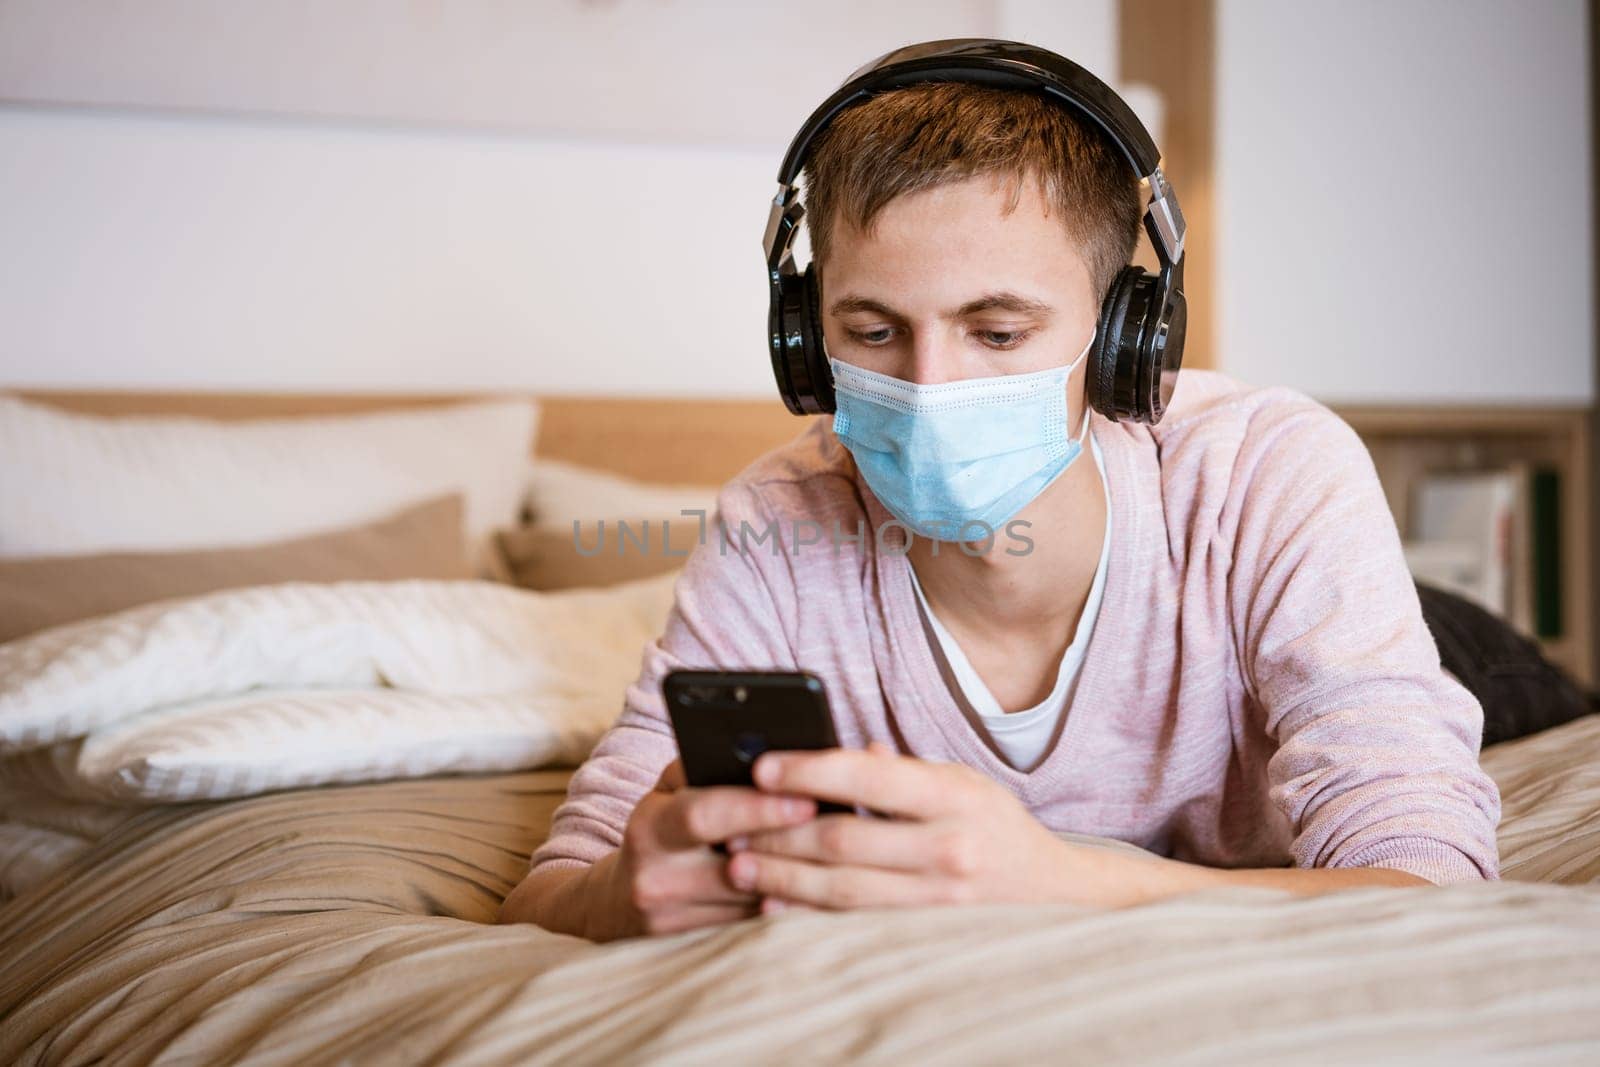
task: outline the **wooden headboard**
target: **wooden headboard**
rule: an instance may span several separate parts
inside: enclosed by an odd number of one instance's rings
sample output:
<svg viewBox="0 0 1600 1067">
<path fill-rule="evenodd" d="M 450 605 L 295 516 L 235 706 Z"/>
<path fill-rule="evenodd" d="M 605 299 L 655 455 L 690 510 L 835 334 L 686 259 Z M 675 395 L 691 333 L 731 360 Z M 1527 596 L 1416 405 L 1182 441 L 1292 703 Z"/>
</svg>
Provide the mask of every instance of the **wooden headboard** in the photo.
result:
<svg viewBox="0 0 1600 1067">
<path fill-rule="evenodd" d="M 657 483 L 721 484 L 757 456 L 802 432 L 811 420 L 792 417 L 776 398 L 757 400 L 575 396 L 538 396 L 541 414 L 534 454 L 574 462 Z M 399 395 L 16 390 L 14 395 L 71 411 L 101 415 L 180 414 L 228 420 L 270 417 L 342 414 L 427 406 L 518 395 L 512 394 Z"/>
</svg>

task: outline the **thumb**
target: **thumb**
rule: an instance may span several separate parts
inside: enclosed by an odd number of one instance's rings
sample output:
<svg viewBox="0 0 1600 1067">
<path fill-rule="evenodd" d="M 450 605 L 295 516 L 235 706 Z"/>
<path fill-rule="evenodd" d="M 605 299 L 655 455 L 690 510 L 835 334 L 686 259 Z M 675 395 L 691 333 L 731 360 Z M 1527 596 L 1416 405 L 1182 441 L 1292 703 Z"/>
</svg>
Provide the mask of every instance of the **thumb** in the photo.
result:
<svg viewBox="0 0 1600 1067">
<path fill-rule="evenodd" d="M 674 792 L 687 788 L 686 779 L 680 759 L 675 758 L 663 770 L 656 784 L 655 791 L 666 792 Z"/>
</svg>

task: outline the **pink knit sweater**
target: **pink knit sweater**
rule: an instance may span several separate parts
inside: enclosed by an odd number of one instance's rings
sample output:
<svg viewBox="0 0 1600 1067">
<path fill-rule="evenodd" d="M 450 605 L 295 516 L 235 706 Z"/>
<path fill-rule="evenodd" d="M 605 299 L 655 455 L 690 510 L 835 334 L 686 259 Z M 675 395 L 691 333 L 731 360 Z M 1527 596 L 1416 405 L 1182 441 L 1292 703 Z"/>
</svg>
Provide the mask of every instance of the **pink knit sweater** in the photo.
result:
<svg viewBox="0 0 1600 1067">
<path fill-rule="evenodd" d="M 1499 792 L 1477 763 L 1483 712 L 1469 693 L 1441 670 L 1370 458 L 1352 430 L 1328 410 L 1292 390 L 1248 388 L 1218 374 L 1185 371 L 1168 415 L 1155 427 L 1093 419 L 1111 492 L 1113 534 L 1103 604 L 1058 744 L 1031 773 L 1019 772 L 996 755 L 968 722 L 942 680 L 918 614 L 907 558 L 870 534 L 889 519 L 824 420 L 746 469 L 719 494 L 719 515 L 731 532 L 778 522 L 784 540 L 720 549 L 714 529 L 687 561 L 664 634 L 649 648 L 621 715 L 576 775 L 533 864 L 588 864 L 616 848 L 633 806 L 677 752 L 658 686 L 672 667 L 807 669 L 825 680 L 842 745 L 859 748 L 874 738 L 919 758 L 967 763 L 1007 787 L 1049 828 L 1118 838 L 1171 857 L 1216 866 L 1389 867 L 1440 883 L 1498 877 Z M 796 519 L 853 534 L 864 520 L 870 535 L 861 543 L 796 545 L 789 531 Z"/>
</svg>

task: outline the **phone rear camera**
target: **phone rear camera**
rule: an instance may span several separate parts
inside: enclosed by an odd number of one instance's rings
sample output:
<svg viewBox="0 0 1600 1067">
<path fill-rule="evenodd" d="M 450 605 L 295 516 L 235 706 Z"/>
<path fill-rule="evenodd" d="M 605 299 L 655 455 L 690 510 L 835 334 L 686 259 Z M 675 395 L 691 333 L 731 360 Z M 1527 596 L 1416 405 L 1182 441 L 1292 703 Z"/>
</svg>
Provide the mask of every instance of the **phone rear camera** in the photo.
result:
<svg viewBox="0 0 1600 1067">
<path fill-rule="evenodd" d="M 737 757 L 742 763 L 753 763 L 760 754 L 768 749 L 765 738 L 761 734 L 747 732 L 739 735 L 734 742 L 734 750 Z"/>
</svg>

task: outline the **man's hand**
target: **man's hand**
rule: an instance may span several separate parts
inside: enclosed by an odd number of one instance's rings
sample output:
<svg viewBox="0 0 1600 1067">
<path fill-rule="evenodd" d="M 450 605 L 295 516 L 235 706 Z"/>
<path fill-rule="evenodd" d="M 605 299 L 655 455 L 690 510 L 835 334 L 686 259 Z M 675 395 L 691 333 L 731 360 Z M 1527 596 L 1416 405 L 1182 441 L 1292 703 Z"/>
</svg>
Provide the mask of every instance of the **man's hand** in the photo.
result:
<svg viewBox="0 0 1600 1067">
<path fill-rule="evenodd" d="M 767 912 L 795 905 L 829 909 L 1007 901 L 1065 901 L 1113 907 L 1139 899 L 1142 879 L 1159 861 L 1071 843 L 1057 838 L 1003 787 L 963 764 L 929 762 L 899 755 L 875 741 L 865 750 L 765 752 L 753 768 L 759 789 L 858 805 L 894 817 L 880 820 L 849 814 L 825 814 L 793 827 L 752 832 L 730 841 L 729 878 L 738 889 L 764 897 Z"/>
<path fill-rule="evenodd" d="M 760 894 L 763 913 L 798 907 L 835 909 L 973 902 L 1070 902 L 1101 907 L 1122 907 L 1206 889 L 1233 886 L 1271 888 L 1306 896 L 1370 887 L 1426 887 L 1432 883 L 1406 871 L 1377 868 L 1309 868 L 1217 869 L 1172 859 L 1062 841 L 1036 820 L 1010 792 L 963 764 L 930 762 L 898 755 L 877 741 L 865 751 L 763 753 L 753 769 L 759 789 L 859 805 L 895 817 L 879 821 L 850 814 L 826 814 L 793 827 L 761 831 L 730 840 L 729 880 L 740 890 Z"/>
<path fill-rule="evenodd" d="M 710 846 L 734 836 L 791 829 L 815 816 L 815 802 L 808 797 L 780 796 L 747 787 L 687 788 L 680 760 L 674 760 L 663 772 L 654 790 L 640 799 L 624 831 L 608 880 L 614 902 L 627 917 L 626 932 L 640 934 L 667 933 L 734 921 L 754 915 L 759 907 L 759 894 L 731 886 L 726 875 L 728 859 Z"/>
</svg>

